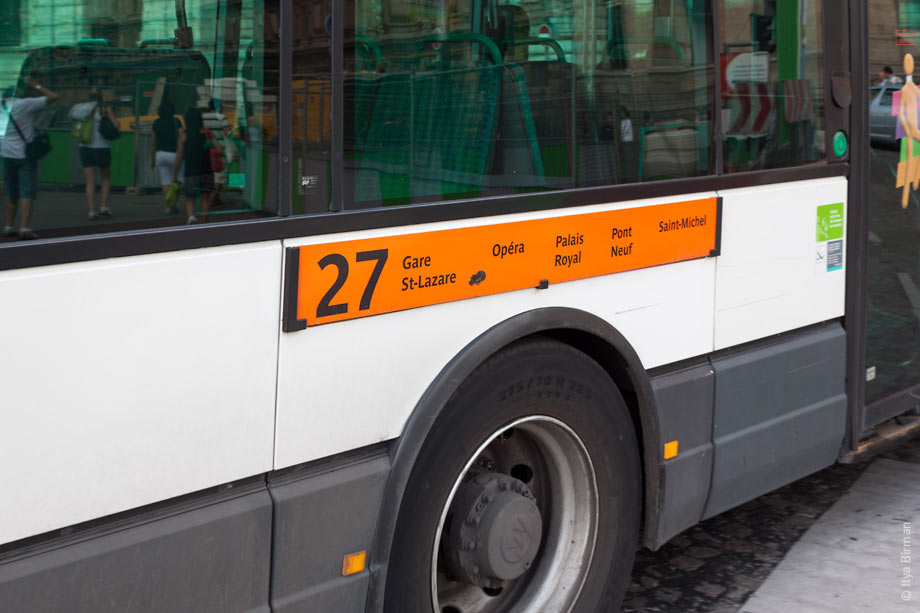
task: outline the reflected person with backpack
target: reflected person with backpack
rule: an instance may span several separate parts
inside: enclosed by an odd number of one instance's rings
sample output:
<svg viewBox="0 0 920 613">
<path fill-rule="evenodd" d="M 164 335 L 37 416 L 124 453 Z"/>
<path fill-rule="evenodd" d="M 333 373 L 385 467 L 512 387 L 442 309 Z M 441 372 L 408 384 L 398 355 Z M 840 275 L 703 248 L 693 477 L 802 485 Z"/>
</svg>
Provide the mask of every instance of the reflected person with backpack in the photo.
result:
<svg viewBox="0 0 920 613">
<path fill-rule="evenodd" d="M 17 236 L 21 239 L 34 239 L 38 236 L 29 226 L 32 204 L 36 196 L 38 173 L 38 160 L 46 151 L 33 153 L 33 145 L 38 140 L 34 125 L 35 112 L 58 99 L 58 94 L 36 83 L 31 76 L 24 85 L 21 81 L 17 89 L 15 98 L 5 98 L 0 102 L 0 106 L 7 120 L 5 133 L 0 141 L 0 156 L 3 160 L 3 175 L 6 195 L 4 237 Z M 20 224 L 17 232 L 15 221 L 17 205 L 19 209 Z M 24 97 L 29 90 L 37 92 L 37 96 Z"/>
<path fill-rule="evenodd" d="M 104 217 L 111 217 L 112 213 L 108 206 L 108 202 L 111 189 L 111 146 L 108 141 L 117 139 L 120 135 L 117 128 L 116 118 L 110 107 L 103 102 L 98 91 L 94 89 L 95 101 L 75 105 L 71 110 L 71 118 L 76 121 L 75 132 L 79 132 L 79 157 L 83 168 L 85 183 L 85 193 L 88 209 L 88 218 L 91 222 Z M 98 167 L 100 176 L 100 208 L 97 214 L 95 208 L 96 171 Z"/>
<path fill-rule="evenodd" d="M 201 111 L 194 107 L 188 109 L 184 115 L 185 129 L 180 132 L 175 164 L 172 177 L 174 181 L 184 161 L 185 180 L 184 193 L 186 204 L 187 224 L 193 224 L 199 221 L 194 213 L 195 197 L 200 194 L 202 218 L 205 222 L 211 208 L 215 194 L 214 189 L 214 173 L 223 170 L 222 149 L 214 133 L 204 128 Z"/>
</svg>

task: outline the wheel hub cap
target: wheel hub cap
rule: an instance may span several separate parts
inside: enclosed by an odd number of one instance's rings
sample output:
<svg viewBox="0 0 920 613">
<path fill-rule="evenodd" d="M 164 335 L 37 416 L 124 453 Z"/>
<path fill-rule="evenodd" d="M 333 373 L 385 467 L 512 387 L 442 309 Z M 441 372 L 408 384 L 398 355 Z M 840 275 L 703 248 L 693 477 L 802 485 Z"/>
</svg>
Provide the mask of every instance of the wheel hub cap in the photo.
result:
<svg viewBox="0 0 920 613">
<path fill-rule="evenodd" d="M 529 569 L 539 550 L 542 537 L 542 519 L 534 497 L 528 488 L 522 481 L 501 473 L 485 472 L 475 476 L 461 487 L 452 506 L 454 518 L 447 536 L 447 561 L 452 573 L 461 581 L 487 588 L 500 588 L 503 582 L 518 578 Z"/>
</svg>

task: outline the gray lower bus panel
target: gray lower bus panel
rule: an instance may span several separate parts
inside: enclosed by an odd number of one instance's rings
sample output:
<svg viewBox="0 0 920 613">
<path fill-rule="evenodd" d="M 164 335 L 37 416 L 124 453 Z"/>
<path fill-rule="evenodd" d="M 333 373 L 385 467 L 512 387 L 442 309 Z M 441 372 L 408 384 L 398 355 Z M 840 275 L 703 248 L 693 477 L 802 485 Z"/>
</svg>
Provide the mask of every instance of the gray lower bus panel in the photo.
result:
<svg viewBox="0 0 920 613">
<path fill-rule="evenodd" d="M 82 537 L 56 541 L 20 552 L 6 562 L 0 561 L 0 610 L 19 613 L 181 612 L 268 612 L 270 556 L 271 501 L 263 483 L 248 493 L 231 497 L 220 495 L 216 501 L 191 509 L 186 505 L 162 512 L 151 513 L 152 518 L 129 520 L 98 530 L 89 529 Z"/>
<path fill-rule="evenodd" d="M 714 372 L 708 360 L 703 363 L 652 377 L 652 386 L 655 396 L 658 413 L 661 446 L 671 441 L 678 441 L 679 454 L 675 457 L 659 464 L 659 515 L 656 523 L 645 528 L 653 533 L 646 535 L 646 543 L 656 548 L 678 533 L 698 522 L 705 506 L 709 490 L 713 456 L 712 431 L 714 383 Z"/>
<path fill-rule="evenodd" d="M 217 494 L 193 495 L 126 519 L 115 517 L 95 528 L 77 527 L 78 533 L 22 547 L 0 557 L 0 612 L 45 613 L 169 612 L 176 613 L 298 611 L 347 613 L 364 611 L 369 579 L 368 570 L 343 578 L 343 555 L 370 550 L 391 461 L 380 447 L 374 452 L 319 462 L 295 471 L 272 476 L 267 488 L 264 480 Z"/>
<path fill-rule="evenodd" d="M 834 323 L 787 336 L 774 344 L 711 361 L 716 375 L 713 429 L 714 458 L 710 492 L 703 518 L 708 518 L 834 463 L 840 450 L 846 428 L 847 406 L 845 391 L 846 346 L 845 332 L 839 324 Z"/>
<path fill-rule="evenodd" d="M 370 576 L 368 569 L 347 577 L 342 576 L 344 555 L 363 551 L 370 552 L 390 464 L 389 456 L 381 451 L 369 457 L 357 459 L 352 463 L 270 479 L 270 490 L 274 503 L 275 522 L 272 571 L 272 610 L 280 612 L 341 613 L 359 612 L 364 610 Z"/>
<path fill-rule="evenodd" d="M 649 517 L 644 543 L 655 549 L 675 535 L 699 522 L 834 463 L 844 437 L 847 415 L 845 388 L 845 334 L 839 323 L 814 326 L 692 363 L 653 370 L 651 380 L 655 395 L 660 447 L 671 441 L 679 442 L 679 454 L 665 461 L 658 449 L 659 501 L 657 517 Z"/>
</svg>

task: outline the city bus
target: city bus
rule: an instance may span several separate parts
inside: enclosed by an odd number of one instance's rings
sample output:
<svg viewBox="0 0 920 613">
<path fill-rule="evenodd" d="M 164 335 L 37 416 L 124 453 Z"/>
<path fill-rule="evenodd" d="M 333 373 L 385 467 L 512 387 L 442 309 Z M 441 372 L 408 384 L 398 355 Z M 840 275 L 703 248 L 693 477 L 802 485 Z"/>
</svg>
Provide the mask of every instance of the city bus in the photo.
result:
<svg viewBox="0 0 920 613">
<path fill-rule="evenodd" d="M 0 611 L 309 611 L 413 613 L 617 611 L 639 546 L 654 549 L 697 523 L 836 462 L 856 462 L 920 431 L 919 131 L 913 58 L 920 57 L 920 3 L 907 1 L 733 0 L 58 0 L 53 3 L 0 0 L 0 73 L 4 214 L 0 261 Z M 44 136 L 51 151 L 31 158 L 23 142 Z"/>
</svg>

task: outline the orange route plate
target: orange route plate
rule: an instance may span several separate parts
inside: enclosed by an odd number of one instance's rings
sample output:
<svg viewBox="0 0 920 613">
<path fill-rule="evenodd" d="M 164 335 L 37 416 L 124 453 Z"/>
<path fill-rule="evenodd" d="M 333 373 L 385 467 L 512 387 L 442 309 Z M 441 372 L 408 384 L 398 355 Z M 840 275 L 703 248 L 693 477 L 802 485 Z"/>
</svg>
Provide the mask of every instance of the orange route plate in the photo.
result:
<svg viewBox="0 0 920 613">
<path fill-rule="evenodd" d="M 298 247 L 296 289 L 289 284 L 288 291 L 296 291 L 296 318 L 311 326 L 465 299 L 557 283 L 717 255 L 719 246 L 720 202 L 717 197 L 625 209 L 392 236 L 309 245 Z"/>
</svg>

